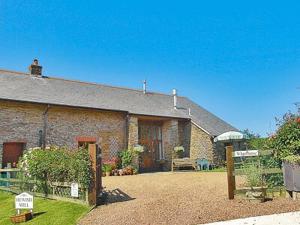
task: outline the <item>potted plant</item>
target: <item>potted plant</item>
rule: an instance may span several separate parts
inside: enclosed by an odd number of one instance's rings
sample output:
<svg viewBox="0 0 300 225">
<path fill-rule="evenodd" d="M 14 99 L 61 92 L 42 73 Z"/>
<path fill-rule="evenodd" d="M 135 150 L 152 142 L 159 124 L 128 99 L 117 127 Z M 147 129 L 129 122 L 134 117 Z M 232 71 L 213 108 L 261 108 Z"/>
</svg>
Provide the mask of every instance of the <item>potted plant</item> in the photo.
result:
<svg viewBox="0 0 300 225">
<path fill-rule="evenodd" d="M 173 149 L 174 154 L 174 158 L 183 158 L 184 152 L 185 151 L 183 146 L 178 146 L 174 147 L 174 151 Z"/>
<path fill-rule="evenodd" d="M 287 190 L 290 191 L 300 192 L 300 155 L 291 155 L 284 158 L 283 161 L 282 165 L 284 178 L 284 183 Z"/>
<path fill-rule="evenodd" d="M 106 176 L 110 176 L 110 175 L 112 171 L 112 166 L 109 164 L 104 164 L 102 168 L 103 171 L 105 172 Z"/>
</svg>

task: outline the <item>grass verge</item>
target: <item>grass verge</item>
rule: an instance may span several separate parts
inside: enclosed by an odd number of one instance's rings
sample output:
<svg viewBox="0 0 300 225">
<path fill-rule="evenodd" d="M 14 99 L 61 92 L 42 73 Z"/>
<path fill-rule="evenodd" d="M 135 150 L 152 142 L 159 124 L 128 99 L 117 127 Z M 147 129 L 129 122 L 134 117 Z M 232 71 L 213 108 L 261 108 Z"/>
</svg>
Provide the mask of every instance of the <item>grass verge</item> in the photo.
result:
<svg viewBox="0 0 300 225">
<path fill-rule="evenodd" d="M 90 207 L 84 205 L 73 203 L 47 199 L 35 197 L 34 200 L 34 208 L 33 212 L 35 213 L 35 217 L 31 220 L 25 223 L 20 224 L 33 225 L 73 225 L 83 216 L 90 210 Z M 15 195 L 7 192 L 0 191 L 0 225 L 13 225 L 10 220 L 10 216 L 14 215 L 16 212 L 14 208 L 14 203 Z"/>
</svg>

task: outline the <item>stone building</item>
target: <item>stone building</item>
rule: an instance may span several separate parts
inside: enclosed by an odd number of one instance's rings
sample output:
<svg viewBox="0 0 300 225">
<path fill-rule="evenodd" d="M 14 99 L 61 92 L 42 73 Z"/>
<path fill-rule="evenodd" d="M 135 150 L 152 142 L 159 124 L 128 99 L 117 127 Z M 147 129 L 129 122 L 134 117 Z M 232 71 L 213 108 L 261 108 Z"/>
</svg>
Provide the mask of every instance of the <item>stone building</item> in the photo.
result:
<svg viewBox="0 0 300 225">
<path fill-rule="evenodd" d="M 0 162 L 4 168 L 8 162 L 15 162 L 25 149 L 39 146 L 44 147 L 49 145 L 66 146 L 70 148 L 75 148 L 86 143 L 99 143 L 104 159 L 109 159 L 117 155 L 119 151 L 139 144 L 144 146 L 145 150 L 141 155 L 140 166 L 141 171 L 164 169 L 170 169 L 173 147 L 181 145 L 185 147 L 185 156 L 193 158 L 205 158 L 218 163 L 223 157 L 223 149 L 215 147 L 213 141 L 214 137 L 228 131 L 233 131 L 237 129 L 230 125 L 185 97 L 178 96 L 175 89 L 171 95 L 150 92 L 146 90 L 146 83 L 142 90 L 137 90 L 84 82 L 48 77 L 42 75 L 40 67 L 36 61 L 30 68 L 30 73 L 25 73 L 0 70 Z"/>
</svg>

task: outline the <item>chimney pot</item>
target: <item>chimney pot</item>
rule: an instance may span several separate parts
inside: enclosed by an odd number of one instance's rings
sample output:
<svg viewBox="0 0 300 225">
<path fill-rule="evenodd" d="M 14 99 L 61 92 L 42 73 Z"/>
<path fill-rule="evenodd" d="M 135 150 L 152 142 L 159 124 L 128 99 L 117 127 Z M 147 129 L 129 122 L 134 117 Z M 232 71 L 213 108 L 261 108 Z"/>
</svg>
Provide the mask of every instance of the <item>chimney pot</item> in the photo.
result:
<svg viewBox="0 0 300 225">
<path fill-rule="evenodd" d="M 37 76 L 41 76 L 42 74 L 42 66 L 39 66 L 38 61 L 38 59 L 34 59 L 33 62 L 29 67 L 29 71 L 31 75 Z"/>
</svg>

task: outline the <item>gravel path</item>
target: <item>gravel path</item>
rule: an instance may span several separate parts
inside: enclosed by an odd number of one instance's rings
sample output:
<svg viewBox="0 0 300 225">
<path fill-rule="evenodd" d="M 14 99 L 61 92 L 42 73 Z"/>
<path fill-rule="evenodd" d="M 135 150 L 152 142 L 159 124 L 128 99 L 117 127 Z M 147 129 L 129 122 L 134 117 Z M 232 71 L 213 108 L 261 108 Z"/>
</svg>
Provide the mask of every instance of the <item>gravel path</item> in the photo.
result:
<svg viewBox="0 0 300 225">
<path fill-rule="evenodd" d="M 141 225 L 145 224 L 164 225 L 183 225 L 198 224 L 226 220 L 247 217 L 294 211 L 300 210 L 300 201 L 293 201 L 282 198 L 264 203 L 255 203 L 244 200 L 235 200 L 231 201 L 227 200 L 227 192 L 226 173 L 208 173 L 186 172 L 168 173 L 160 173 L 144 174 L 133 176 L 111 177 L 104 177 L 103 184 L 107 190 L 111 191 L 108 198 L 109 202 L 105 205 L 101 205 L 89 213 L 86 217 L 81 220 L 79 224 L 84 225 L 128 225 Z"/>
</svg>

